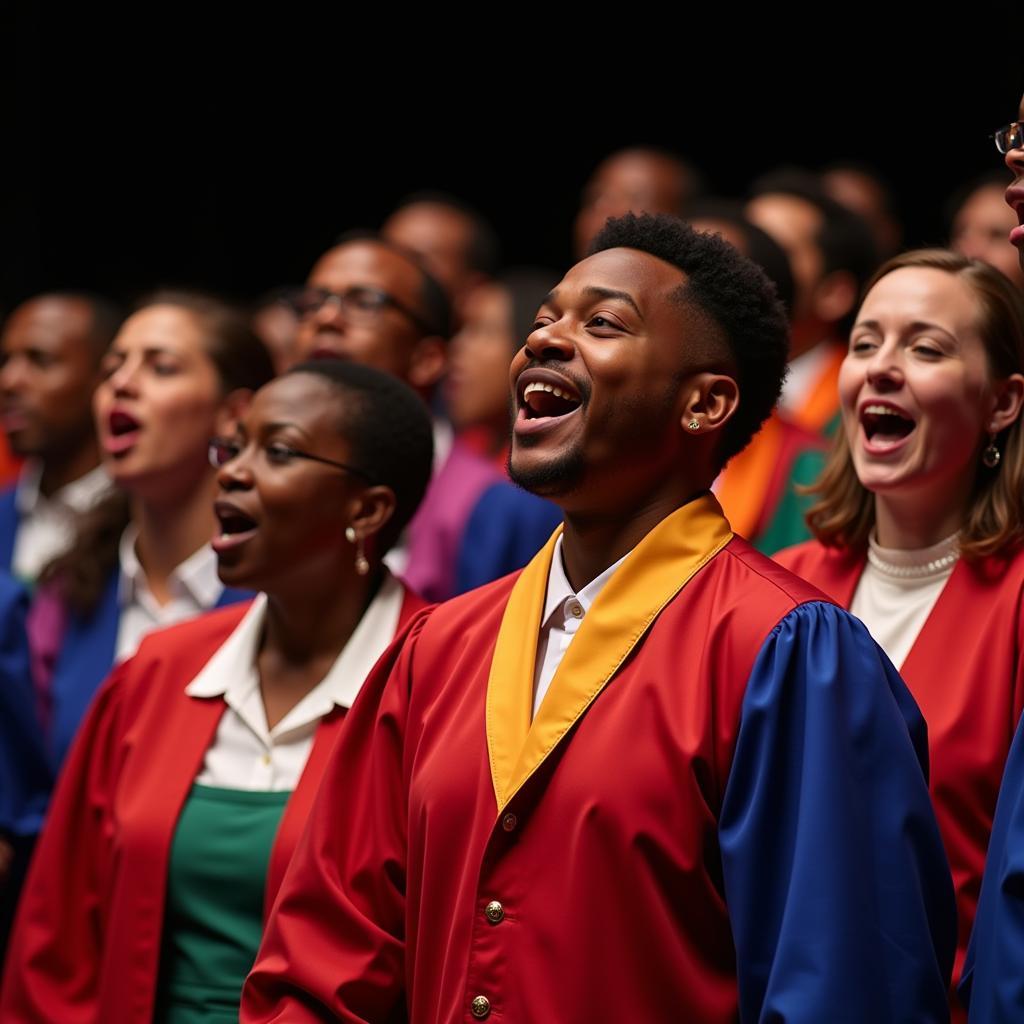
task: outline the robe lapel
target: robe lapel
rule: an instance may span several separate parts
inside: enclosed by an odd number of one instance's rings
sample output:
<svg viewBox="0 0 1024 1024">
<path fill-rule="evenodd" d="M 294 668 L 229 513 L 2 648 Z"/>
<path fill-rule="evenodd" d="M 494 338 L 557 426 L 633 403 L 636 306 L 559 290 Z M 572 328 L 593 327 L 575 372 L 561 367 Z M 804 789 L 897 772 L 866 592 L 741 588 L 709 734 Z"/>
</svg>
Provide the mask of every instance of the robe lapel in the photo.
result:
<svg viewBox="0 0 1024 1024">
<path fill-rule="evenodd" d="M 346 715 L 346 709 L 336 706 L 321 722 L 315 732 L 313 745 L 297 785 L 288 801 L 276 834 L 269 861 L 264 896 L 264 919 L 269 915 L 286 870 L 309 815 L 329 758 L 334 748 Z"/>
<path fill-rule="evenodd" d="M 536 717 L 530 722 L 537 643 L 549 569 L 558 530 L 522 573 L 513 588 L 499 632 L 489 676 L 486 707 L 486 726 L 492 778 L 499 813 L 583 714 L 639 642 L 661 610 L 733 536 L 715 498 L 707 494 L 687 504 L 661 522 L 634 549 L 605 586 L 587 614 L 558 669 Z"/>
</svg>

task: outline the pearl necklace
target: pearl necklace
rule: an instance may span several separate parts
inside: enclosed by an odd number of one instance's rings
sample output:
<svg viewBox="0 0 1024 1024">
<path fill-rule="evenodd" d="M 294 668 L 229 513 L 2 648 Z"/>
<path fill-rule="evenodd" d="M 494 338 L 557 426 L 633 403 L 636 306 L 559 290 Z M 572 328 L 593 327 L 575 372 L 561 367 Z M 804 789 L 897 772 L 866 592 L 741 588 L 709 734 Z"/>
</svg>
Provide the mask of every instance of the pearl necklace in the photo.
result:
<svg viewBox="0 0 1024 1024">
<path fill-rule="evenodd" d="M 958 560 L 960 552 L 957 546 L 958 533 L 954 533 L 933 547 L 938 548 L 952 548 L 944 554 L 922 564 L 912 565 L 900 565 L 885 560 L 878 552 L 873 543 L 869 545 L 867 557 L 870 564 L 883 573 L 892 577 L 907 579 L 922 578 L 938 574 L 952 565 Z"/>
</svg>

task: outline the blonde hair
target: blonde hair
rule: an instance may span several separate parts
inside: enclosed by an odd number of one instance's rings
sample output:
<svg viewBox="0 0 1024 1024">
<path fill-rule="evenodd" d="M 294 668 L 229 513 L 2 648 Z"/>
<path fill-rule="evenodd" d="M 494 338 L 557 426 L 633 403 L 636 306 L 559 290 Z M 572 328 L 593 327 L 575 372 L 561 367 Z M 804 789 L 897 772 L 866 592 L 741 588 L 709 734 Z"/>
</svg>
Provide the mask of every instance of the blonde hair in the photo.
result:
<svg viewBox="0 0 1024 1024">
<path fill-rule="evenodd" d="M 1024 298 L 1002 274 L 986 264 L 942 249 L 925 249 L 906 252 L 882 264 L 865 288 L 865 295 L 886 275 L 903 268 L 938 269 L 963 280 L 970 288 L 980 307 L 978 330 L 986 350 L 990 373 L 998 380 L 1024 371 Z M 1007 553 L 1024 539 L 1024 417 L 1019 417 L 995 439 L 1002 456 L 998 466 L 991 470 L 979 463 L 971 500 L 960 531 L 960 552 L 968 560 Z M 807 513 L 807 522 L 818 541 L 830 547 L 858 548 L 865 546 L 875 523 L 874 495 L 859 483 L 844 430 L 840 428 L 822 474 L 814 485 L 800 489 L 819 498 Z"/>
</svg>

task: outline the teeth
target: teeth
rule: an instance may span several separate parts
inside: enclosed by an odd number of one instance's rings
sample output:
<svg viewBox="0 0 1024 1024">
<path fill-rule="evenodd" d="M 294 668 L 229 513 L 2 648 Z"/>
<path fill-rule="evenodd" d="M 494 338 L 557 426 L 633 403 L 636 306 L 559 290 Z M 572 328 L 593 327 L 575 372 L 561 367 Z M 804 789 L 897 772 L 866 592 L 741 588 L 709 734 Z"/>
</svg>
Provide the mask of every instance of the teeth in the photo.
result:
<svg viewBox="0 0 1024 1024">
<path fill-rule="evenodd" d="M 538 382 L 528 384 L 525 388 L 523 394 L 524 398 L 536 391 L 544 391 L 549 392 L 560 398 L 571 401 L 575 400 L 574 396 L 567 392 L 553 385 Z"/>
<path fill-rule="evenodd" d="M 890 415 L 902 418 L 907 419 L 903 414 L 898 412 L 891 407 L 884 405 L 870 405 L 863 408 L 863 413 L 877 415 Z"/>
</svg>

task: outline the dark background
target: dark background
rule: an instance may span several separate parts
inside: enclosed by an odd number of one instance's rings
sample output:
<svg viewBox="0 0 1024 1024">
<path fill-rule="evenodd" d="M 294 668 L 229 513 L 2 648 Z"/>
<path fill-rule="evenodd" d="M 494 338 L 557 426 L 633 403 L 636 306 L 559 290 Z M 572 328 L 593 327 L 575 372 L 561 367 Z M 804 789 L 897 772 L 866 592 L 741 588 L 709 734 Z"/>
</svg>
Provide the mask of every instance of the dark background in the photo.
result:
<svg viewBox="0 0 1024 1024">
<path fill-rule="evenodd" d="M 377 226 L 402 195 L 423 188 L 448 190 L 471 202 L 493 221 L 503 241 L 506 263 L 568 264 L 570 227 L 582 183 L 603 154 L 632 143 L 656 144 L 679 152 L 700 167 L 714 193 L 738 196 L 755 176 L 783 162 L 817 167 L 836 159 L 870 161 L 891 181 L 901 202 L 911 245 L 944 240 L 943 205 L 966 179 L 1000 164 L 988 133 L 1015 117 L 1024 85 L 1017 4 L 977 4 L 937 47 L 917 37 L 827 47 L 811 57 L 801 48 L 749 58 L 730 35 L 659 39 L 658 26 L 611 26 L 602 38 L 579 38 L 545 25 L 500 55 L 456 41 L 439 26 L 406 24 L 397 8 L 375 25 L 294 15 L 287 23 L 263 23 L 252 33 L 168 16 L 143 25 L 68 24 L 66 15 L 23 11 L 3 15 L 3 93 L 9 105 L 3 160 L 0 307 L 47 287 L 87 287 L 125 298 L 159 284 L 195 284 L 249 299 L 279 284 L 298 282 L 340 230 Z"/>
</svg>

